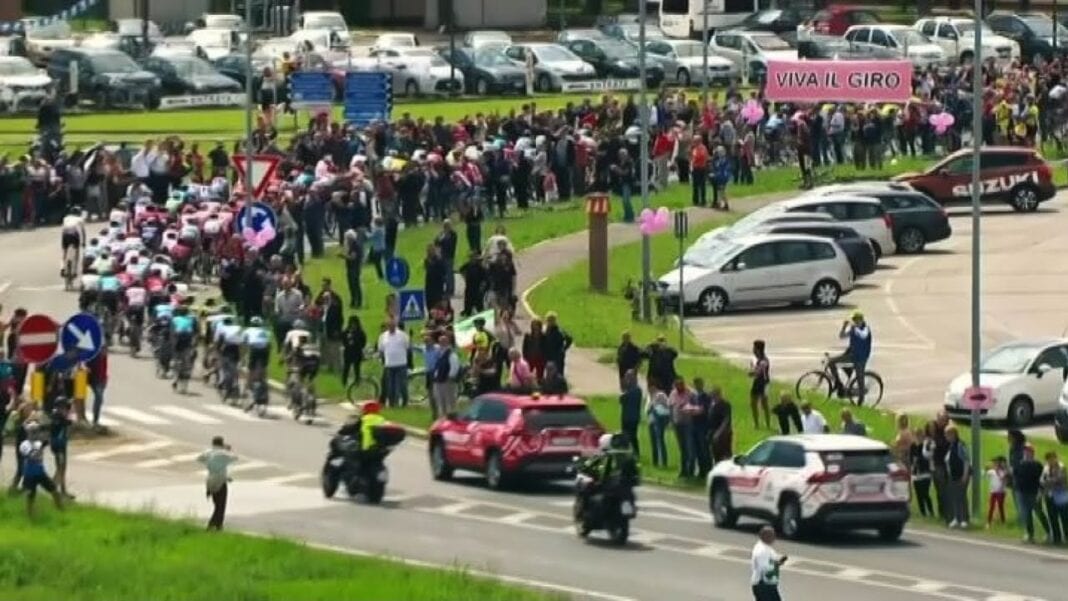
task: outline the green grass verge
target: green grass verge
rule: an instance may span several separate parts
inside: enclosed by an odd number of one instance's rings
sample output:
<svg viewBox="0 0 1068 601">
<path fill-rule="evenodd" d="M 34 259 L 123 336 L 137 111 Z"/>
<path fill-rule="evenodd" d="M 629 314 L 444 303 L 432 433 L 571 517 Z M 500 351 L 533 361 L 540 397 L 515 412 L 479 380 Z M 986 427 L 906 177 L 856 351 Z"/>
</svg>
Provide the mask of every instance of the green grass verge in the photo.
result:
<svg viewBox="0 0 1068 601">
<path fill-rule="evenodd" d="M 0 575 L 0 598 L 24 601 L 150 599 L 154 601 L 212 601 L 230 599 L 291 601 L 341 599 L 356 601 L 406 600 L 419 601 L 452 601 L 458 599 L 542 601 L 566 598 L 514 587 L 466 574 L 463 569 L 438 570 L 409 566 L 385 559 L 361 557 L 310 548 L 295 542 L 227 533 L 205 533 L 199 525 L 138 514 L 123 514 L 98 508 L 73 506 L 61 514 L 51 509 L 48 496 L 40 497 L 40 515 L 30 522 L 20 499 L 4 496 L 0 501 Z"/>
</svg>

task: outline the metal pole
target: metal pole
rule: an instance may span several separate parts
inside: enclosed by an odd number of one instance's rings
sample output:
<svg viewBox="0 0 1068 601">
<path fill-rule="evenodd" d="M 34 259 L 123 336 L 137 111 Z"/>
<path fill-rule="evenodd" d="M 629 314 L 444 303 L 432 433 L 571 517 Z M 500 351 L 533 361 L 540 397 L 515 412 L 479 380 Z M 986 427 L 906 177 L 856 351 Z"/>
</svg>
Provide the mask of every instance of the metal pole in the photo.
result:
<svg viewBox="0 0 1068 601">
<path fill-rule="evenodd" d="M 684 309 L 685 305 L 682 294 L 684 283 L 684 263 L 683 259 L 684 253 L 684 236 L 680 235 L 682 231 L 677 231 L 676 236 L 678 240 L 679 274 L 679 295 L 680 293 L 678 308 L 679 330 L 679 353 L 684 352 L 684 333 L 685 329 L 684 322 Z"/>
<path fill-rule="evenodd" d="M 1056 58 L 1058 47 L 1058 31 L 1059 27 L 1058 20 L 1058 4 L 1057 0 L 1053 0 L 1052 7 L 1053 34 L 1052 41 L 1054 55 Z"/>
<path fill-rule="evenodd" d="M 450 59 L 449 63 L 450 67 L 450 82 L 455 80 L 455 69 L 456 51 L 455 38 L 454 15 L 454 0 L 449 0 L 447 4 L 449 12 L 448 18 Z"/>
<path fill-rule="evenodd" d="M 559 16 L 560 31 L 564 31 L 566 28 L 566 11 L 565 0 L 560 0 L 560 18 Z"/>
<path fill-rule="evenodd" d="M 149 0 L 142 0 L 141 6 L 142 26 L 142 40 L 144 56 L 148 56 L 151 52 L 149 48 Z"/>
<path fill-rule="evenodd" d="M 981 325 L 980 304 L 981 281 L 980 264 L 981 241 L 980 236 L 980 149 L 982 141 L 982 98 L 983 86 L 981 54 L 982 42 L 982 0 L 974 0 L 974 50 L 972 91 L 973 95 L 971 200 L 972 206 L 971 297 L 971 381 L 972 387 L 977 388 L 980 384 Z M 972 518 L 979 521 L 981 512 L 981 492 L 979 472 L 982 468 L 980 442 L 980 415 L 978 409 L 973 409 L 971 413 L 971 444 L 972 448 L 971 499 Z"/>
<path fill-rule="evenodd" d="M 708 100 L 709 75 L 708 66 L 709 42 L 707 0 L 703 3 L 702 16 L 703 14 L 702 38 L 702 109 L 702 113 L 707 110 Z"/>
<path fill-rule="evenodd" d="M 646 78 L 646 53 L 645 49 L 646 35 L 646 18 L 647 8 L 645 0 L 639 0 L 639 52 L 638 56 L 639 70 L 639 109 L 640 149 L 639 154 L 641 197 L 643 210 L 649 207 L 649 187 L 648 174 L 649 152 L 649 109 L 647 102 L 645 86 Z M 647 322 L 651 321 L 652 313 L 650 304 L 651 266 L 651 256 L 650 239 L 648 235 L 642 235 L 642 284 L 641 297 L 642 319 Z M 680 304 L 683 303 L 682 290 L 680 289 Z"/>
<path fill-rule="evenodd" d="M 251 176 L 253 152 L 252 141 L 254 96 L 253 84 L 254 72 L 252 61 L 252 19 L 253 13 L 252 0 L 245 0 L 245 31 L 246 35 L 245 48 L 245 57 L 247 62 L 246 83 L 245 134 L 245 172 L 244 185 L 249 202 L 256 201 L 253 197 L 253 189 Z M 246 211 L 250 221 L 252 214 L 252 210 Z"/>
</svg>

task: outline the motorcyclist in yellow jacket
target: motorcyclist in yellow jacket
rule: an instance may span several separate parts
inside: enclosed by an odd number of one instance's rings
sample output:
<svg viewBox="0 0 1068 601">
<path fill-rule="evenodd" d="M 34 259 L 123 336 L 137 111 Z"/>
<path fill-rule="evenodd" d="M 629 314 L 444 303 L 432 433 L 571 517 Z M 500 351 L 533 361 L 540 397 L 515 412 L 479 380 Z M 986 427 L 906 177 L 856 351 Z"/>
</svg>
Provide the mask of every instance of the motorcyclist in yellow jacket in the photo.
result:
<svg viewBox="0 0 1068 601">
<path fill-rule="evenodd" d="M 360 447 L 362 451 L 367 451 L 371 449 L 375 446 L 374 428 L 386 424 L 387 420 L 380 414 L 381 406 L 377 401 L 370 401 L 363 404 L 359 423 L 360 425 Z"/>
</svg>

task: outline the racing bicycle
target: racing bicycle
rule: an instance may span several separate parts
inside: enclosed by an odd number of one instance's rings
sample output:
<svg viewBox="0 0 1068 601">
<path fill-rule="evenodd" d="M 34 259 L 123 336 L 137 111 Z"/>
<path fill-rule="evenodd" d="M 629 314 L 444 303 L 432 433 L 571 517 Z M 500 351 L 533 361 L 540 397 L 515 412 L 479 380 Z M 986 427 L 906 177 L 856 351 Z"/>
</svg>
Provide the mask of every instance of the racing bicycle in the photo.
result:
<svg viewBox="0 0 1068 601">
<path fill-rule="evenodd" d="M 74 283 L 77 277 L 79 261 L 79 251 L 77 246 L 68 246 L 64 254 L 64 262 L 62 271 L 62 275 L 64 279 L 65 291 L 70 291 L 74 290 Z"/>
<path fill-rule="evenodd" d="M 187 348 L 178 353 L 177 357 L 175 357 L 176 364 L 175 366 L 176 378 L 172 384 L 172 388 L 176 389 L 182 394 L 187 394 L 190 379 L 192 374 L 194 358 L 194 352 L 192 348 Z"/>
<path fill-rule="evenodd" d="M 219 373 L 217 379 L 216 386 L 222 403 L 234 403 L 240 396 L 240 386 L 238 380 L 238 368 L 237 363 L 226 357 L 219 357 Z"/>
<path fill-rule="evenodd" d="M 852 364 L 847 362 L 838 362 L 846 378 L 842 379 L 835 366 L 830 362 L 830 353 L 824 353 L 821 370 L 812 370 L 801 375 L 795 386 L 795 392 L 799 400 L 811 396 L 819 396 L 828 400 L 836 396 L 853 404 L 859 404 L 860 389 Z M 883 378 L 877 373 L 865 368 L 864 373 L 865 384 L 864 403 L 871 407 L 877 406 L 883 398 Z"/>
</svg>

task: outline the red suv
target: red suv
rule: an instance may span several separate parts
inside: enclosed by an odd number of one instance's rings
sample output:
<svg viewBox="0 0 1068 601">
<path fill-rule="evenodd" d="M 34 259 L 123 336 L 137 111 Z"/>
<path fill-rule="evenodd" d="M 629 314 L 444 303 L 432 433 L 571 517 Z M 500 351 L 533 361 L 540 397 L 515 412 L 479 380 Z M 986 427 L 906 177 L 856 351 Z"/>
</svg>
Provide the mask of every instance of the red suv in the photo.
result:
<svg viewBox="0 0 1068 601">
<path fill-rule="evenodd" d="M 854 25 L 879 24 L 880 20 L 873 11 L 855 6 L 833 5 L 817 12 L 808 22 L 799 26 L 799 39 L 803 38 L 802 31 L 819 36 L 843 36 L 848 28 Z"/>
<path fill-rule="evenodd" d="M 429 434 L 429 451 L 432 474 L 436 480 L 448 480 L 457 468 L 484 473 L 489 488 L 500 489 L 519 476 L 547 479 L 567 477 L 575 456 L 594 454 L 597 450 L 598 439 L 605 432 L 583 400 L 569 396 L 549 396 L 491 393 L 475 398 L 464 410 L 439 419 L 431 426 Z"/>
</svg>

